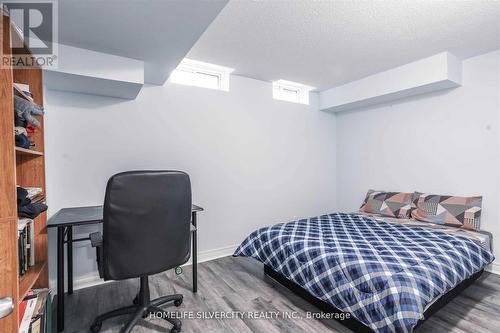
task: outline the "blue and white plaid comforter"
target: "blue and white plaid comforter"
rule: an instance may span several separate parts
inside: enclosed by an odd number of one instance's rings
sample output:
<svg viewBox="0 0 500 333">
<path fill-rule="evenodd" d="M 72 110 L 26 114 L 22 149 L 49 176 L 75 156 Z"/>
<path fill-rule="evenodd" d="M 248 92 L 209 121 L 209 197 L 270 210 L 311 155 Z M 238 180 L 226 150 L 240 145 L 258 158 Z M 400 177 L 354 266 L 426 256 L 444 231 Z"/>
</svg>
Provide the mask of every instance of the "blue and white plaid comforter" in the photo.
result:
<svg viewBox="0 0 500 333">
<path fill-rule="evenodd" d="M 494 256 L 471 240 L 424 228 L 413 228 L 376 221 L 368 217 L 352 214 L 336 213 L 258 229 L 248 236 L 235 252 L 235 256 L 252 257 L 271 267 L 277 272 L 306 289 L 314 296 L 348 313 L 377 332 L 411 332 L 426 308 L 432 301 L 493 261 Z"/>
</svg>

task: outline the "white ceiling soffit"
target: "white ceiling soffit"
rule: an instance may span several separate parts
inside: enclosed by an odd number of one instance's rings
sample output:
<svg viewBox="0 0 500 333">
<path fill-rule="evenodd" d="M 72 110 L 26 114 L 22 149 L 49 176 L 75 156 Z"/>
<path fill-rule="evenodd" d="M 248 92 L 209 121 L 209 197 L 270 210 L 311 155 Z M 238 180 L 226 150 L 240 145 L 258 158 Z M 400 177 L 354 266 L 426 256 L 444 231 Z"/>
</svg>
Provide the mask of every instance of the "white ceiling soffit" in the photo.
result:
<svg viewBox="0 0 500 333">
<path fill-rule="evenodd" d="M 402 0 L 390 1 L 259 1 L 241 0 L 229 2 L 188 54 L 189 58 L 236 68 L 234 73 L 267 81 L 285 79 L 317 87 L 322 90 L 339 85 L 448 50 L 460 58 L 465 58 L 500 48 L 500 1 L 466 1 Z"/>
<path fill-rule="evenodd" d="M 142 60 L 145 62 L 145 82 L 156 84 L 163 84 L 172 71 L 183 58 L 214 19 L 224 7 L 228 0 L 213 0 L 209 1 L 191 0 L 96 0 L 59 0 L 59 43 L 110 54 Z"/>
</svg>

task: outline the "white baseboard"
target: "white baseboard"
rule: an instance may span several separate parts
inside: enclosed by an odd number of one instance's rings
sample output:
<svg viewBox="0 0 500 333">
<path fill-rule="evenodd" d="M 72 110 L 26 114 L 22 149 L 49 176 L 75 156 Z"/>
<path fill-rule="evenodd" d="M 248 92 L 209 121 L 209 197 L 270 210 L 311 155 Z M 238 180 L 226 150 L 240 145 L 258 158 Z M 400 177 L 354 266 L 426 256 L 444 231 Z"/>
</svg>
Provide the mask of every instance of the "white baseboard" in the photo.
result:
<svg viewBox="0 0 500 333">
<path fill-rule="evenodd" d="M 198 253 L 198 263 L 214 260 L 219 258 L 228 256 L 232 255 L 239 245 L 233 245 L 231 246 L 223 247 L 221 248 L 203 251 Z M 184 265 L 191 265 L 191 259 Z"/>
<path fill-rule="evenodd" d="M 214 260 L 219 258 L 232 255 L 238 246 L 237 244 L 232 246 L 224 247 L 221 248 L 203 251 L 198 253 L 198 263 Z M 105 281 L 99 277 L 97 272 L 93 273 L 78 277 L 75 277 L 74 280 L 73 289 L 76 290 L 94 286 L 114 281 Z M 51 278 L 50 282 L 50 286 L 53 294 L 57 294 L 56 285 L 56 280 Z M 192 264 L 191 259 L 186 263 L 182 266 L 187 266 Z"/>
<path fill-rule="evenodd" d="M 107 283 L 113 280 L 107 281 L 102 280 L 96 271 L 79 277 L 74 277 L 73 284 L 73 290 L 76 290 L 94 286 Z M 53 295 L 57 295 L 57 286 L 56 279 L 50 279 L 49 286 L 51 290 Z M 65 278 L 65 288 L 67 291 L 67 281 Z"/>
<path fill-rule="evenodd" d="M 500 275 L 500 263 L 496 262 L 498 261 L 496 259 L 493 263 L 488 266 L 487 266 L 485 270 L 495 274 Z"/>
</svg>

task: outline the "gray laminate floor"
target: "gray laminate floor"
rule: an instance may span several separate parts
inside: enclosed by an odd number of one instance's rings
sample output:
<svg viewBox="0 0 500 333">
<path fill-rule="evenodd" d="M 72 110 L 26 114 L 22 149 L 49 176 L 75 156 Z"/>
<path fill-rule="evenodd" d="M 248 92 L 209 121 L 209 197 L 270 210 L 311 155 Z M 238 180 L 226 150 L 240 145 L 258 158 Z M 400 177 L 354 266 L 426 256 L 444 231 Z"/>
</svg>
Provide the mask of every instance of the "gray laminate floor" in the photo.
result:
<svg viewBox="0 0 500 333">
<path fill-rule="evenodd" d="M 182 319 L 183 325 L 182 332 L 321 332 L 352 332 L 336 322 L 302 318 L 283 320 L 282 315 L 306 316 L 308 311 L 315 311 L 316 309 L 274 282 L 264 277 L 262 265 L 252 259 L 227 257 L 199 264 L 199 290 L 197 294 L 191 293 L 191 266 L 184 267 L 184 274 L 177 276 L 172 271 L 154 276 L 150 280 L 152 297 L 176 293 L 184 294 L 184 303 L 180 308 L 169 307 L 165 310 L 184 311 L 186 316 L 208 316 L 215 311 L 219 313 L 246 312 L 245 319 Z M 436 313 L 416 331 L 420 332 L 500 332 L 500 276 L 484 272 L 482 277 L 446 306 Z M 94 317 L 101 313 L 130 304 L 138 288 L 138 281 L 131 280 L 111 283 L 76 291 L 72 296 L 66 296 L 66 332 L 87 332 Z M 148 319 L 141 322 L 132 332 L 168 332 L 171 326 L 161 319 Z M 120 317 L 106 321 L 103 325 L 101 332 L 118 332 L 120 325 L 127 317 Z M 279 312 L 278 318 L 262 319 L 247 319 L 249 311 L 253 313 L 255 317 L 265 313 Z"/>
</svg>

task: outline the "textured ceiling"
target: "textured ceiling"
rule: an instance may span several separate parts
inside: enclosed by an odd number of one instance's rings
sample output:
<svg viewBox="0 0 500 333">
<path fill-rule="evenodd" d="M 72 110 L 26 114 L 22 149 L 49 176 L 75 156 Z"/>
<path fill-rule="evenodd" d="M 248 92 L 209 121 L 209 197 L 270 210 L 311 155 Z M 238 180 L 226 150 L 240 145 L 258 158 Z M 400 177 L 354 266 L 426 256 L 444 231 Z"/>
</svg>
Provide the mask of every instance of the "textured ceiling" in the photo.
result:
<svg viewBox="0 0 500 333">
<path fill-rule="evenodd" d="M 226 4 L 228 0 L 201 1 L 197 0 L 95 0 L 59 0 L 59 43 L 106 53 L 143 60 L 145 64 L 145 79 L 147 83 L 163 84 L 171 72 L 179 63 L 217 15 Z"/>
<path fill-rule="evenodd" d="M 354 80 L 425 57 L 447 50 L 462 58 L 500 48 L 500 1 L 434 1 L 430 0 L 412 1 L 265 1 L 231 0 L 205 32 L 188 54 L 190 58 L 236 68 L 234 73 L 268 81 L 283 79 L 294 81 L 317 87 L 321 90 Z"/>
</svg>

